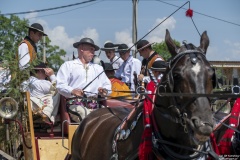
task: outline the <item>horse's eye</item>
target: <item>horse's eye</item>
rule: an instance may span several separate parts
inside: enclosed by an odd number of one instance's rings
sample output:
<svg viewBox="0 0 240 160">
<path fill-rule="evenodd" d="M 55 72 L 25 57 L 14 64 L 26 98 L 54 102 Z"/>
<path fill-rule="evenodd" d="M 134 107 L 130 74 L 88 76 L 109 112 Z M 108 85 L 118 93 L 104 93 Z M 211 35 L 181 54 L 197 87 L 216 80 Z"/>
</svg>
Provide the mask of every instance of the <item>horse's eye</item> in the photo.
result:
<svg viewBox="0 0 240 160">
<path fill-rule="evenodd" d="M 173 76 L 174 80 L 177 81 L 181 80 L 181 75 L 178 73 L 174 73 Z"/>
</svg>

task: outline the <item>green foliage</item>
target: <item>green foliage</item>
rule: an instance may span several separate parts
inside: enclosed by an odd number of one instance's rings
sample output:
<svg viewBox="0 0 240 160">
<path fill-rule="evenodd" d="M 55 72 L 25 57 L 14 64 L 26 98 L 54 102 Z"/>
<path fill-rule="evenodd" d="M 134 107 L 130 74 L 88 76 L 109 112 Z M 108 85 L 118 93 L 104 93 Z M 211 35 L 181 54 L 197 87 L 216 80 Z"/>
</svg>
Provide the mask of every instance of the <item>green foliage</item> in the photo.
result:
<svg viewBox="0 0 240 160">
<path fill-rule="evenodd" d="M 26 35 L 27 31 L 27 28 L 24 26 L 28 25 L 28 21 L 26 20 L 21 20 L 16 16 L 13 15 L 8 18 L 1 15 L 0 16 L 0 52 L 0 60 L 3 60 L 5 55 L 6 55 L 10 53 L 16 53 L 18 45 Z"/>
<path fill-rule="evenodd" d="M 28 28 L 25 26 L 29 26 L 28 20 L 24 19 L 23 20 L 16 16 L 12 14 L 9 18 L 1 15 L 0 16 L 0 63 L 3 68 L 10 71 L 9 76 L 11 75 L 11 81 L 4 86 L 7 88 L 7 93 L 0 93 L 0 98 L 7 97 L 12 97 L 18 102 L 19 108 L 17 116 L 15 118 L 19 120 L 23 125 L 28 123 L 26 123 L 27 112 L 26 109 L 24 111 L 24 101 L 25 94 L 21 90 L 21 86 L 22 82 L 28 79 L 30 75 L 30 71 L 32 71 L 34 65 L 38 63 L 42 56 L 43 46 L 41 42 L 39 43 L 38 50 L 38 54 L 40 55 L 39 60 L 33 61 L 27 69 L 20 70 L 18 66 L 18 60 L 16 56 L 20 42 L 24 39 L 24 37 L 28 35 Z M 46 54 L 48 65 L 57 71 L 60 66 L 64 61 L 60 57 L 65 56 L 66 52 L 58 47 L 59 46 L 54 46 L 50 45 L 50 40 L 47 36 L 46 41 Z M 11 142 L 7 142 L 5 138 L 5 132 L 6 134 L 5 128 L 2 124 L 0 127 L 0 142 L 4 143 L 6 146 L 18 139 L 18 128 L 16 123 L 11 123 L 9 126 Z"/>
<path fill-rule="evenodd" d="M 168 52 L 168 48 L 164 40 L 163 42 L 159 43 L 155 43 L 153 46 L 153 50 L 160 54 L 160 56 L 161 56 L 166 60 L 167 60 L 172 57 L 171 56 L 171 55 L 169 51 Z M 175 40 L 173 40 L 176 45 L 179 46 L 180 46 L 180 42 L 179 42 Z"/>
<path fill-rule="evenodd" d="M 62 49 L 59 48 L 59 46 L 51 46 L 50 44 L 51 40 L 47 37 L 46 38 L 46 47 L 45 45 L 46 53 L 46 60 L 48 64 L 48 66 L 54 70 L 55 72 L 59 69 L 61 65 L 64 61 L 61 57 L 65 56 L 66 54 L 66 52 Z M 40 53 L 39 51 L 39 57 L 43 57 L 43 45 L 39 46 Z"/>
</svg>

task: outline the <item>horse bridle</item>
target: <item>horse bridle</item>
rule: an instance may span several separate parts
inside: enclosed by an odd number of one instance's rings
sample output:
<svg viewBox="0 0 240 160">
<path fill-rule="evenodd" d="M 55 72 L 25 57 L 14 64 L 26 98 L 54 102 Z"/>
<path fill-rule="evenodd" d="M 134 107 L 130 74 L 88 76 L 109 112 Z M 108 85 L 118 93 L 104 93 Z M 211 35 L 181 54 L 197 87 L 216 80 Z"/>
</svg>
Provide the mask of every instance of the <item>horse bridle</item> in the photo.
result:
<svg viewBox="0 0 240 160">
<path fill-rule="evenodd" d="M 166 73 L 166 81 L 160 83 L 158 87 L 158 95 L 161 96 L 160 89 L 164 89 L 163 90 L 165 93 L 167 91 L 167 87 L 169 87 L 170 91 L 170 93 L 174 93 L 174 85 L 173 70 L 178 62 L 186 55 L 189 54 L 190 58 L 192 63 L 195 64 L 197 63 L 197 55 L 200 55 L 208 62 L 206 59 L 204 52 L 201 48 L 200 50 L 202 51 L 197 50 L 196 47 L 192 50 L 193 49 L 188 49 L 189 47 L 185 47 L 189 50 L 186 50 L 179 53 L 178 52 L 180 51 L 175 51 L 178 53 L 174 58 L 169 61 L 168 73 Z M 172 100 L 171 102 L 174 103 L 167 108 L 171 109 L 174 108 L 175 112 L 178 114 L 177 117 L 181 117 L 184 118 L 180 121 L 186 121 L 185 116 L 183 116 L 187 113 L 183 113 L 184 109 L 196 100 L 199 97 L 193 97 L 188 101 L 184 104 L 178 104 L 177 101 L 176 96 L 171 96 Z M 185 46 L 188 46 L 190 44 L 185 44 Z M 215 80 L 213 80 L 213 83 L 215 83 Z M 181 96 L 181 94 L 178 95 Z M 209 98 L 208 100 L 210 101 Z"/>
<path fill-rule="evenodd" d="M 186 55 L 189 54 L 190 60 L 191 58 L 191 63 L 196 64 L 197 62 L 197 55 L 200 55 L 205 58 L 206 62 L 207 61 L 203 50 L 200 51 L 195 48 L 194 50 L 190 49 L 189 48 L 187 44 L 185 44 L 186 50 L 182 52 L 176 51 L 178 53 L 173 59 L 169 61 L 168 73 L 166 75 L 166 81 L 159 83 L 161 84 L 157 87 L 163 87 L 165 92 L 167 91 L 167 85 L 170 89 L 170 93 L 174 93 L 174 87 L 173 70 L 178 62 L 182 58 Z M 169 115 L 163 114 L 159 107 L 155 106 L 160 112 L 162 116 L 176 123 L 180 123 L 184 128 L 184 132 L 188 134 L 188 131 L 186 121 L 188 121 L 187 114 L 183 110 L 197 99 L 197 97 L 193 97 L 188 101 L 184 104 L 180 105 L 177 103 L 176 96 L 172 96 L 172 102 L 174 103 L 167 108 L 172 110 L 170 111 L 174 111 L 177 115 L 177 118 L 174 118 Z M 208 153 L 203 152 L 203 146 L 198 146 L 199 148 L 194 150 L 196 151 L 193 154 L 185 156 L 178 154 L 173 151 L 168 147 L 165 144 L 163 147 L 164 151 L 169 154 L 174 155 L 175 158 L 182 159 L 191 159 L 199 157 L 200 153 L 200 152 L 206 154 Z M 155 133 L 156 135 L 156 140 L 162 142 L 160 141 L 164 141 L 161 136 L 160 133 Z M 177 144 L 172 144 L 172 145 L 177 147 Z M 158 95 L 160 95 L 159 92 Z"/>
</svg>

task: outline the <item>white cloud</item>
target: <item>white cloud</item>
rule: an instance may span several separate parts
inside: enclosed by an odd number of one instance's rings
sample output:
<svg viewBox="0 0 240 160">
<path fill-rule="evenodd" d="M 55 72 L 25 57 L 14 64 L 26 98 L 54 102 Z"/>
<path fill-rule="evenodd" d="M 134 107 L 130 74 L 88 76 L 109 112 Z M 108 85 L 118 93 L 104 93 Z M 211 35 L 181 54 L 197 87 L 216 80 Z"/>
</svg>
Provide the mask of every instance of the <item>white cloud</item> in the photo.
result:
<svg viewBox="0 0 240 160">
<path fill-rule="evenodd" d="M 119 44 L 123 43 L 127 44 L 132 43 L 132 39 L 131 34 L 132 36 L 130 29 L 125 29 L 125 30 L 118 32 L 115 33 L 115 43 L 119 43 Z"/>
<path fill-rule="evenodd" d="M 42 19 L 37 18 L 33 18 L 35 17 L 39 14 L 37 13 L 32 13 L 28 14 L 24 17 L 30 20 L 30 25 L 33 23 L 39 23 L 43 26 L 44 30 L 45 33 L 47 34 L 51 41 L 51 45 L 56 45 L 60 47 L 60 49 L 61 49 L 65 50 L 67 54 L 66 55 L 64 58 L 64 60 L 71 59 L 73 51 L 75 52 L 75 56 L 77 56 L 77 52 L 75 48 L 73 47 L 73 43 L 74 43 L 80 40 L 81 38 L 88 37 L 94 40 L 95 44 L 99 44 L 99 35 L 96 29 L 94 28 L 87 28 L 84 30 L 83 31 L 81 35 L 73 37 L 69 37 L 69 36 L 65 30 L 65 27 L 63 26 L 57 26 L 53 28 L 51 28 L 49 27 L 47 22 Z"/>
<path fill-rule="evenodd" d="M 175 28 L 176 20 L 172 17 L 170 17 L 159 26 L 150 33 L 147 38 L 149 41 L 150 42 L 155 42 L 159 43 L 163 41 L 165 36 L 166 29 L 168 29 L 170 31 Z M 158 18 L 156 19 L 154 25 L 153 23 L 152 29 L 148 30 L 150 31 L 151 30 L 161 23 L 166 17 L 162 18 Z"/>
</svg>

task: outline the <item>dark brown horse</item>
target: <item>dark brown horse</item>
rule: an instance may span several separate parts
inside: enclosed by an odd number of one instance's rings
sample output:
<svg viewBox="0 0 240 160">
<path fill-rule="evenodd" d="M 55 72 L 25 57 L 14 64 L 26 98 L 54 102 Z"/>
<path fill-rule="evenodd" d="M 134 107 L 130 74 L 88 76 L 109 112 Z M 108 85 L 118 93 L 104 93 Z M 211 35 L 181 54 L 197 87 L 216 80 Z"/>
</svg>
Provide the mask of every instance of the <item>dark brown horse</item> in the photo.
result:
<svg viewBox="0 0 240 160">
<path fill-rule="evenodd" d="M 172 59 L 169 61 L 169 65 L 158 87 L 157 94 L 155 101 L 155 105 L 152 112 L 151 119 L 157 125 L 153 125 L 154 136 L 155 138 L 153 147 L 156 157 L 161 154 L 164 157 L 172 157 L 169 159 L 182 159 L 195 158 L 199 155 L 198 152 L 182 148 L 181 146 L 187 147 L 193 149 L 202 149 L 202 144 L 207 141 L 213 129 L 214 123 L 210 106 L 210 100 L 206 97 L 196 97 L 182 96 L 181 93 L 200 94 L 210 94 L 214 86 L 214 71 L 206 59 L 206 52 L 209 44 L 209 40 L 206 31 L 201 35 L 200 47 L 195 47 L 191 44 L 186 44 L 181 47 L 177 47 L 173 42 L 167 29 L 165 40 L 168 47 L 172 55 Z M 91 113 L 85 118 L 77 129 L 72 140 L 72 160 L 85 160 L 134 159 L 138 159 L 138 148 L 141 142 L 141 137 L 144 129 L 142 112 L 143 108 L 141 104 L 129 115 L 129 110 L 120 107 L 110 108 L 103 108 Z M 181 94 L 174 96 L 163 96 L 158 94 L 160 93 L 168 93 Z M 166 145 L 166 143 L 175 143 L 172 145 Z"/>
</svg>

